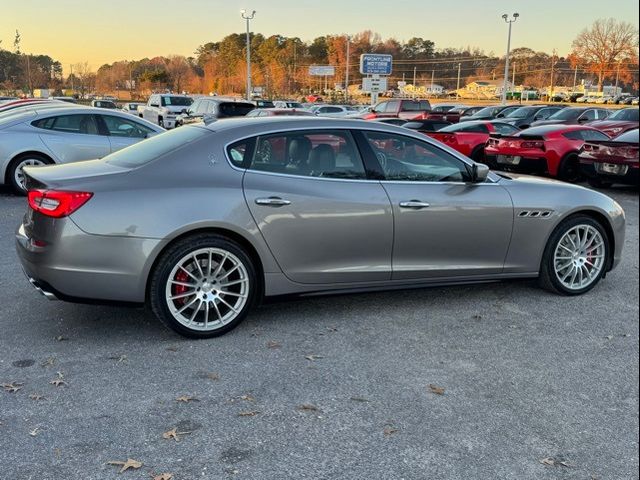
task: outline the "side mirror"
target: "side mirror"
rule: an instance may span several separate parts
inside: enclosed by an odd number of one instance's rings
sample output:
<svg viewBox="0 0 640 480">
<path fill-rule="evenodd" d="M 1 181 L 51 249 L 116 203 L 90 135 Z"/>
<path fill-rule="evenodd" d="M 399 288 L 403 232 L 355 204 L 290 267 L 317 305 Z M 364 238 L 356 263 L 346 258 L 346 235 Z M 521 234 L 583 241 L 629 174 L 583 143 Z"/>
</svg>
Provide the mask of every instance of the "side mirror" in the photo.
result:
<svg viewBox="0 0 640 480">
<path fill-rule="evenodd" d="M 157 107 L 155 108 L 159 107 L 159 104 L 151 104 L 148 106 L 153 107 Z"/>
<path fill-rule="evenodd" d="M 500 113 L 496 115 L 496 118 L 503 118 L 505 117 L 504 114 Z"/>
<path fill-rule="evenodd" d="M 490 169 L 487 165 L 480 163 L 475 163 L 472 167 L 472 183 L 484 183 L 487 179 Z"/>
<path fill-rule="evenodd" d="M 581 117 L 578 119 L 578 123 L 584 123 L 590 120 L 586 117 Z"/>
</svg>

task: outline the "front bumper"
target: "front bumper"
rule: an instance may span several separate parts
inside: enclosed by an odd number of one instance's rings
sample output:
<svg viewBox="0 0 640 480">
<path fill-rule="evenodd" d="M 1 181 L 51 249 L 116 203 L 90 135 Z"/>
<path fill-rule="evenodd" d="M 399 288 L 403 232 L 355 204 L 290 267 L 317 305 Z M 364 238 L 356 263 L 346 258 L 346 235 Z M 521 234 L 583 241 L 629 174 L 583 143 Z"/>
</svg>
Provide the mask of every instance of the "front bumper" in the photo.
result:
<svg viewBox="0 0 640 480">
<path fill-rule="evenodd" d="M 28 233 L 29 229 L 22 223 L 18 228 L 15 234 L 17 254 L 27 277 L 34 287 L 50 298 L 55 297 L 63 300 L 78 301 L 95 301 L 141 303 L 145 302 L 146 282 L 150 254 L 158 244 L 159 240 L 130 237 L 91 235 L 83 231 L 69 218 L 55 219 L 55 224 L 48 235 L 38 235 L 38 239 L 44 240 L 44 246 L 40 246 Z"/>
</svg>

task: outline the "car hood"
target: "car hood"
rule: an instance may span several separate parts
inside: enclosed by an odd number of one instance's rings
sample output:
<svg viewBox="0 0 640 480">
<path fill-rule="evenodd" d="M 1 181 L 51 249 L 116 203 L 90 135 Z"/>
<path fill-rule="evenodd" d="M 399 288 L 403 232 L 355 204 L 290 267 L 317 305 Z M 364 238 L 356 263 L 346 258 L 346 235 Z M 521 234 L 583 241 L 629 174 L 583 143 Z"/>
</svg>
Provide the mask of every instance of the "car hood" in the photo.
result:
<svg viewBox="0 0 640 480">
<path fill-rule="evenodd" d="M 56 165 L 32 167 L 25 167 L 24 170 L 28 177 L 27 188 L 58 188 L 78 181 L 108 175 L 127 173 L 130 169 L 113 165 L 101 159 L 68 163 Z"/>
<path fill-rule="evenodd" d="M 508 186 L 512 182 L 515 184 L 527 184 L 545 186 L 564 186 L 571 189 L 590 190 L 578 185 L 566 183 L 559 180 L 549 178 L 545 178 L 531 175 L 499 172 L 493 172 L 502 178 L 505 178 L 506 182 L 503 185 Z"/>
</svg>

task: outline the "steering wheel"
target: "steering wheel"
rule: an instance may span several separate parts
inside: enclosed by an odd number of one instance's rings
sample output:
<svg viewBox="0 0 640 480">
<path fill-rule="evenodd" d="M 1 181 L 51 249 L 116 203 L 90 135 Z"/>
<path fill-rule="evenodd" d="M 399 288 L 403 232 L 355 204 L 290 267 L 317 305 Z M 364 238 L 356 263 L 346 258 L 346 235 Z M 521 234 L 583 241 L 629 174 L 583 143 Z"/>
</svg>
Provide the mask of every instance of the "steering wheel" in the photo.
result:
<svg viewBox="0 0 640 480">
<path fill-rule="evenodd" d="M 379 151 L 377 151 L 376 154 L 378 160 L 383 170 L 386 170 L 387 168 L 387 157 L 383 152 Z"/>
</svg>

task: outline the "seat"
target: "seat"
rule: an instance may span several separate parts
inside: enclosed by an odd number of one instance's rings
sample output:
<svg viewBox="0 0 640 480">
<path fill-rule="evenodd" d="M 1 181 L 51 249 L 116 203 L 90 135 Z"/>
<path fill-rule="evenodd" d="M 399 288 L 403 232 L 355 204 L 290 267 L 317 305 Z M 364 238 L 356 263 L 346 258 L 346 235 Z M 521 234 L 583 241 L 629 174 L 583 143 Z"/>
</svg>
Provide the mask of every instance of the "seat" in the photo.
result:
<svg viewBox="0 0 640 480">
<path fill-rule="evenodd" d="M 310 153 L 309 158 L 310 176 L 326 176 L 326 174 L 335 172 L 336 166 L 336 160 L 333 148 L 327 144 L 319 144 Z"/>
<path fill-rule="evenodd" d="M 81 120 L 79 124 L 79 133 L 89 134 L 94 135 L 99 135 L 98 129 L 96 123 L 92 117 L 88 116 L 84 116 Z"/>
<path fill-rule="evenodd" d="M 287 173 L 307 175 L 309 170 L 309 156 L 312 149 L 312 143 L 307 137 L 301 136 L 292 139 L 289 144 L 288 155 Z"/>
</svg>

